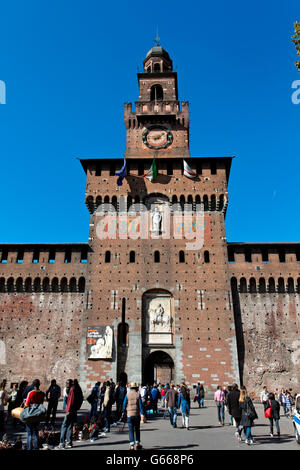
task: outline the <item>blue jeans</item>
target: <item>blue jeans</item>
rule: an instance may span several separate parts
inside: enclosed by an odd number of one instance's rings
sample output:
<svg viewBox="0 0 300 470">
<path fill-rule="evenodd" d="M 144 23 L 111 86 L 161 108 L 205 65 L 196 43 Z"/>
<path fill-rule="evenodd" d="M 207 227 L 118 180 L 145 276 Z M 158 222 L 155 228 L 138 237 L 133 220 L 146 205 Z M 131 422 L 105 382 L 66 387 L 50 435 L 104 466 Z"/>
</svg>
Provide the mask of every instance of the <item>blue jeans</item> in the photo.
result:
<svg viewBox="0 0 300 470">
<path fill-rule="evenodd" d="M 252 440 L 251 427 L 249 426 L 245 427 L 244 428 L 244 429 L 247 441 L 248 440 Z"/>
<path fill-rule="evenodd" d="M 39 450 L 38 442 L 38 438 L 39 424 L 34 424 L 36 425 L 26 425 L 27 437 L 27 450 L 32 450 L 32 441 L 33 443 L 33 449 L 35 450 Z"/>
<path fill-rule="evenodd" d="M 173 427 L 176 423 L 177 419 L 177 410 L 176 406 L 172 407 L 168 407 L 169 414 L 170 418 L 170 422 Z"/>
<path fill-rule="evenodd" d="M 222 401 L 220 406 L 217 406 L 218 420 L 220 422 L 224 422 L 225 418 L 225 408 L 224 401 L 223 403 Z"/>
<path fill-rule="evenodd" d="M 90 418 L 94 416 L 97 416 L 97 410 L 98 400 L 95 400 L 91 403 Z"/>
<path fill-rule="evenodd" d="M 129 431 L 129 437 L 130 445 L 132 445 L 140 443 L 140 416 L 131 416 L 127 418 L 127 420 Z"/>
<path fill-rule="evenodd" d="M 65 442 L 69 444 L 72 444 L 72 428 L 74 423 L 75 425 L 77 418 L 77 413 L 75 412 L 68 412 L 70 413 L 66 414 L 64 420 L 62 424 L 60 436 L 60 442 L 61 444 L 65 444 Z"/>
<path fill-rule="evenodd" d="M 158 413 L 158 409 L 157 407 L 158 403 L 157 399 L 153 399 L 153 403 L 152 401 L 153 407 L 153 411 L 154 415 L 156 413 Z"/>
</svg>

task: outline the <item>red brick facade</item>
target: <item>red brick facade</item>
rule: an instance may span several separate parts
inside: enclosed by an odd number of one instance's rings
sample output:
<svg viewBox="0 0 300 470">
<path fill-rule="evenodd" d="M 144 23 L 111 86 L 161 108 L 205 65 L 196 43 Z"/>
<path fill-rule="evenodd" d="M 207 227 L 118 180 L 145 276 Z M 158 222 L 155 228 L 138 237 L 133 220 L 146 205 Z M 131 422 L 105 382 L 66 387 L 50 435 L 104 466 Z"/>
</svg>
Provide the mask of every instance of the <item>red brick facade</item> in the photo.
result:
<svg viewBox="0 0 300 470">
<path fill-rule="evenodd" d="M 47 384 L 54 376 L 62 386 L 67 378 L 77 376 L 85 390 L 98 380 L 117 378 L 124 372 L 129 381 L 173 380 L 178 383 L 183 380 L 191 386 L 199 381 L 211 392 L 219 385 L 243 382 L 249 389 L 258 391 L 263 383 L 277 388 L 299 384 L 299 302 L 300 284 L 298 244 L 227 244 L 224 221 L 228 202 L 227 188 L 232 158 L 189 158 L 189 124 L 188 103 L 178 101 L 177 77 L 167 52 L 158 45 L 149 51 L 144 62 L 144 73 L 138 73 L 140 93 L 133 112 L 131 103 L 125 105 L 125 123 L 127 131 L 126 156 L 127 174 L 121 186 L 117 186 L 115 172 L 121 169 L 124 159 L 86 159 L 80 161 L 86 174 L 86 204 L 90 212 L 90 230 L 88 243 L 56 245 L 0 245 L 2 256 L 0 267 L 0 306 L 1 310 L 0 353 L 1 376 L 11 382 L 38 377 Z M 150 228 L 152 204 L 170 209 L 169 219 L 164 215 L 162 229 L 157 237 L 150 230 L 147 237 L 124 236 L 118 231 L 115 238 L 103 238 L 101 204 L 110 204 L 120 227 L 128 208 L 136 204 L 130 223 L 143 220 Z M 188 239 L 176 236 L 176 216 L 182 212 L 185 202 L 196 215 L 196 207 L 203 211 L 204 244 L 194 249 L 187 249 Z M 87 353 L 88 344 L 95 344 L 93 339 L 87 340 L 87 328 L 112 327 L 113 334 L 112 355 L 106 359 L 91 358 Z M 169 325 L 154 326 L 152 305 L 162 305 L 169 316 Z M 158 174 L 157 179 L 150 181 L 144 176 L 155 158 Z M 198 176 L 195 180 L 187 178 L 183 173 L 184 159 Z"/>
</svg>

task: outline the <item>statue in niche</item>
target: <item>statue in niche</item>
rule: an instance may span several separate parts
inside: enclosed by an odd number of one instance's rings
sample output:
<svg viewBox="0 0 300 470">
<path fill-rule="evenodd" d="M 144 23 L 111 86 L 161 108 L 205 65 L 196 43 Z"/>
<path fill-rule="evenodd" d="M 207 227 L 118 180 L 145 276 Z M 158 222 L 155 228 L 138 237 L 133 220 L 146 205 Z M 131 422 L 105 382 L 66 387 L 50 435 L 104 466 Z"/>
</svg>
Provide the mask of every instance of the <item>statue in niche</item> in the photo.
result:
<svg viewBox="0 0 300 470">
<path fill-rule="evenodd" d="M 151 214 L 152 223 L 152 227 L 153 231 L 157 234 L 160 234 L 161 232 L 162 215 L 161 214 L 157 206 Z"/>
</svg>

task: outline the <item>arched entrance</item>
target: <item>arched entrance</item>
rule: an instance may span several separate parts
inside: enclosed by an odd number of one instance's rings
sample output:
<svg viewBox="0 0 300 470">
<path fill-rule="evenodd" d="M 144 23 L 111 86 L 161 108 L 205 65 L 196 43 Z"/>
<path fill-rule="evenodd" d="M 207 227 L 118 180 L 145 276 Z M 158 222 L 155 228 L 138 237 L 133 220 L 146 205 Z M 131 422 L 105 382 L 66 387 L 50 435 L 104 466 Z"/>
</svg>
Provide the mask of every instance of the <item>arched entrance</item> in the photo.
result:
<svg viewBox="0 0 300 470">
<path fill-rule="evenodd" d="M 163 351 L 154 351 L 147 357 L 144 365 L 143 378 L 143 383 L 147 384 L 160 383 L 171 383 L 174 379 L 174 364 L 173 360 L 170 355 Z"/>
</svg>

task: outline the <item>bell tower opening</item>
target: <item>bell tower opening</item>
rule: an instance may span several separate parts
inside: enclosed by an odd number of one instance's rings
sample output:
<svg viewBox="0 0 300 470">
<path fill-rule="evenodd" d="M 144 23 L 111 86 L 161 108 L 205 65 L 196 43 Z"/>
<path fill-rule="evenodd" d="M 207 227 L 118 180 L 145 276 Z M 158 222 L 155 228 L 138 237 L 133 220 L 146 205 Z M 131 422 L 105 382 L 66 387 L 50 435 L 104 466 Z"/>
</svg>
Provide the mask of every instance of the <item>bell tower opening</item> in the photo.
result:
<svg viewBox="0 0 300 470">
<path fill-rule="evenodd" d="M 163 89 L 161 85 L 157 84 L 151 87 L 150 94 L 150 101 L 162 101 L 163 99 Z"/>
</svg>

